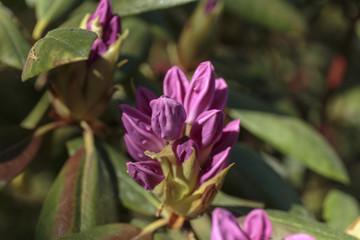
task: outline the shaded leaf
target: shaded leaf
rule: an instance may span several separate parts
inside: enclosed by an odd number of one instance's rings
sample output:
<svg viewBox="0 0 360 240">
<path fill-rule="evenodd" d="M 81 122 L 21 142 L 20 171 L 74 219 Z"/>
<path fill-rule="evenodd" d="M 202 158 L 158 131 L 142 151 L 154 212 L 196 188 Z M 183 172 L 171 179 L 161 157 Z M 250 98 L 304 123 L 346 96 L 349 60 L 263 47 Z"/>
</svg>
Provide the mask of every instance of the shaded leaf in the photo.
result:
<svg viewBox="0 0 360 240">
<path fill-rule="evenodd" d="M 82 21 L 86 14 L 90 14 L 94 12 L 95 12 L 96 9 L 98 4 L 97 2 L 87 1 L 85 1 L 80 5 L 73 11 L 71 13 L 66 21 L 62 23 L 60 27 L 79 27 Z"/>
<path fill-rule="evenodd" d="M 231 158 L 231 162 L 236 164 L 229 172 L 225 180 L 223 188 L 224 192 L 230 192 L 235 195 L 249 198 L 264 201 L 266 205 L 286 210 L 291 208 L 292 204 L 300 204 L 300 199 L 292 187 L 285 181 L 271 168 L 266 164 L 260 155 L 248 148 L 237 143 L 232 150 Z"/>
<path fill-rule="evenodd" d="M 61 240 L 84 240 L 82 239 L 91 240 L 107 240 L 111 239 L 122 240 L 127 240 L 131 239 L 136 236 L 140 233 L 141 229 L 134 226 L 130 224 L 115 223 L 113 224 L 109 224 L 92 228 L 91 230 L 81 233 L 74 234 L 60 239 Z M 152 238 L 149 236 L 146 236 L 138 240 L 145 240 L 149 239 L 150 240 Z"/>
<path fill-rule="evenodd" d="M 50 70 L 56 67 L 69 63 L 84 60 L 88 58 L 93 42 L 96 40 L 97 36 L 94 32 L 78 28 L 60 28 L 51 31 L 43 38 L 37 41 L 31 49 L 28 55 L 22 74 L 22 80 L 24 81 L 39 74 Z"/>
<path fill-rule="evenodd" d="M 334 229 L 329 227 L 325 224 L 314 221 L 310 221 L 309 219 L 305 219 L 292 214 L 276 210 L 266 210 L 269 215 L 273 226 L 273 239 L 281 239 L 292 234 L 297 233 L 304 233 L 308 234 L 312 236 L 317 240 L 355 240 L 357 239 L 346 234 L 342 231 L 338 231 Z"/>
<path fill-rule="evenodd" d="M 221 192 L 218 192 L 214 199 L 212 203 L 213 206 L 226 207 L 242 207 L 259 208 L 263 208 L 264 206 L 264 204 L 262 203 L 249 200 L 240 198 L 223 193 L 225 192 L 219 191 Z"/>
<path fill-rule="evenodd" d="M 91 158 L 85 159 L 86 152 L 82 146 L 66 162 L 51 188 L 43 206 L 38 222 L 36 234 L 36 239 L 55 239 L 76 233 L 90 230 L 94 226 L 116 221 L 117 217 L 116 197 L 114 193 L 114 187 L 105 162 L 98 150 Z M 73 151 L 79 147 L 77 140 L 73 145 L 71 140 L 68 144 L 69 150 Z"/>
<path fill-rule="evenodd" d="M 326 197 L 324 202 L 323 209 L 323 218 L 328 225 L 339 229 L 340 230 L 344 230 L 351 225 L 352 222 L 358 217 L 360 212 L 358 203 L 356 199 L 352 196 L 338 190 L 334 189 L 329 192 Z"/>
<path fill-rule="evenodd" d="M 317 173 L 334 180 L 344 183 L 349 183 L 349 178 L 342 162 L 335 152 L 322 136 L 318 133 L 308 124 L 296 118 L 287 116 L 282 116 L 269 113 L 253 111 L 237 110 L 234 109 L 230 111 L 230 115 L 234 118 L 240 118 L 242 126 L 259 138 L 269 143 L 279 151 L 302 162 L 306 166 Z"/>
<path fill-rule="evenodd" d="M 306 28 L 306 24 L 305 20 L 299 11 L 291 5 L 286 1 L 280 0 L 255 0 L 240 0 L 242 1 L 234 0 L 225 0 L 225 9 L 230 12 L 238 16 L 270 29 L 277 30 L 285 32 L 295 32 L 300 33 L 304 32 Z"/>
<path fill-rule="evenodd" d="M 112 1 L 114 9 L 114 12 L 118 13 L 121 16 L 126 16 L 130 15 L 137 14 L 154 10 L 161 9 L 169 8 L 195 1 L 196 0 L 169 0 L 165 1 L 155 0 L 114 0 Z"/>
<path fill-rule="evenodd" d="M 25 63 L 26 58 L 28 53 L 30 49 L 30 45 L 25 39 L 12 19 L 13 17 L 8 9 L 6 8 L 0 3 L 0 37 L 1 35 L 0 42 L 0 61 L 4 64 L 18 69 L 22 69 Z"/>
<path fill-rule="evenodd" d="M 51 1 L 45 0 L 36 0 L 35 4 L 36 12 L 36 16 L 38 20 L 35 26 L 33 33 L 33 39 L 39 39 L 46 28 L 48 26 L 52 23 L 60 19 L 69 12 L 80 3 L 83 1 L 81 0 L 55 0 Z"/>
</svg>

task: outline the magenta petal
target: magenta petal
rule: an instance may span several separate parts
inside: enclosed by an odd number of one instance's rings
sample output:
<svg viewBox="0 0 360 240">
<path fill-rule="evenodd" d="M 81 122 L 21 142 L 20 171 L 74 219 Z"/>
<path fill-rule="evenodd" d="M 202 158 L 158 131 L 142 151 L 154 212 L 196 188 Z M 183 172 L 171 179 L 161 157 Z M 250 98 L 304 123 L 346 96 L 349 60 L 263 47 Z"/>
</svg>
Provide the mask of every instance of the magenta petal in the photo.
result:
<svg viewBox="0 0 360 240">
<path fill-rule="evenodd" d="M 109 23 L 106 27 L 104 31 L 104 35 L 103 38 L 107 45 L 108 46 L 109 46 L 115 42 L 116 42 L 119 33 L 121 33 L 121 26 L 120 19 L 118 15 L 114 15 L 111 19 Z"/>
<path fill-rule="evenodd" d="M 249 238 L 248 238 L 245 233 L 241 230 L 238 222 L 235 216 L 230 212 L 224 209 L 220 208 L 215 208 L 215 209 L 212 214 L 211 240 L 253 240 Z"/>
<path fill-rule="evenodd" d="M 160 98 L 152 100 L 150 103 L 150 106 L 152 110 L 151 124 L 152 128 L 157 135 L 164 139 L 169 140 L 174 140 L 178 138 L 182 132 L 185 124 L 186 115 L 185 110 L 182 105 L 173 99 L 166 96 L 161 96 Z"/>
<path fill-rule="evenodd" d="M 180 104 L 184 104 L 184 101 L 185 95 L 189 87 L 189 83 L 187 78 L 183 72 L 179 67 L 175 66 L 174 66 L 169 70 L 168 70 L 164 79 L 163 85 L 163 89 L 164 95 L 174 99 L 180 103 Z"/>
<path fill-rule="evenodd" d="M 152 111 L 150 107 L 150 101 L 157 98 L 157 96 L 150 90 L 146 88 L 142 87 L 138 87 L 136 93 L 136 105 L 139 110 L 149 116 L 151 116 L 151 111 Z"/>
<path fill-rule="evenodd" d="M 92 30 L 91 28 L 91 24 L 94 19 L 99 16 L 99 21 L 100 23 L 103 27 L 104 28 L 107 26 L 109 21 L 112 16 L 113 12 L 112 7 L 110 0 L 101 0 L 96 10 L 93 15 L 92 14 L 88 20 L 87 27 L 88 30 Z"/>
<path fill-rule="evenodd" d="M 229 165 L 229 158 L 231 150 L 231 147 L 227 148 L 221 152 L 214 155 L 206 162 L 204 164 L 202 167 L 202 174 L 200 177 L 200 181 L 199 179 L 200 184 L 202 184 L 218 174 L 219 173 Z"/>
<path fill-rule="evenodd" d="M 286 240 L 316 240 L 315 238 L 309 235 L 303 233 L 299 233 L 299 234 L 292 235 L 285 238 L 283 239 Z"/>
<path fill-rule="evenodd" d="M 219 110 L 210 110 L 200 114 L 197 118 L 194 124 L 191 129 L 190 134 L 190 138 L 194 139 L 194 141 L 198 144 L 200 149 L 218 141 L 220 139 L 222 132 L 224 117 L 224 113 Z"/>
<path fill-rule="evenodd" d="M 209 109 L 213 101 L 215 89 L 215 72 L 213 67 L 211 63 L 208 61 L 200 64 L 196 70 L 193 76 L 188 90 L 185 96 L 184 105 L 187 115 L 187 122 L 191 124 L 193 123 L 199 114 Z"/>
<path fill-rule="evenodd" d="M 125 132 L 134 144 L 140 148 L 144 150 L 142 151 L 148 150 L 152 152 L 160 152 L 165 145 L 165 141 L 156 136 L 152 130 L 150 117 L 146 115 L 138 110 L 130 106 L 124 104 L 119 106 L 119 109 L 123 112 L 121 117 L 124 129 Z M 136 160 L 142 160 L 144 159 L 139 159 L 132 156 Z"/>
<path fill-rule="evenodd" d="M 220 139 L 218 140 L 214 146 L 213 151 L 213 153 L 217 153 L 224 150 L 224 149 L 228 147 L 228 146 L 233 147 L 236 142 L 238 139 L 240 128 L 240 119 L 236 119 L 228 123 L 224 129 L 222 130 L 222 134 Z"/>
<path fill-rule="evenodd" d="M 97 39 L 93 44 L 91 50 L 88 60 L 88 65 L 90 66 L 98 57 L 103 55 L 107 50 L 107 46 L 106 45 L 102 39 Z"/>
<path fill-rule="evenodd" d="M 157 161 L 149 160 L 151 161 L 133 162 L 128 162 L 126 163 L 129 174 L 138 184 L 142 186 L 147 190 L 151 190 L 155 188 L 159 183 L 165 179 L 160 165 Z"/>
<path fill-rule="evenodd" d="M 130 134 L 125 133 L 124 136 L 124 141 L 126 148 L 127 151 L 132 158 L 136 161 L 140 161 L 151 160 L 151 158 L 144 154 L 146 153 L 144 153 L 147 149 L 148 148 L 144 145 L 134 141 L 129 135 Z"/>
<path fill-rule="evenodd" d="M 253 209 L 247 216 L 244 222 L 244 224 L 243 231 L 248 235 L 251 240 L 269 240 L 271 236 L 272 230 L 271 222 L 267 214 L 264 210 L 260 209 Z"/>
<path fill-rule="evenodd" d="M 213 101 L 209 109 L 218 109 L 223 111 L 227 101 L 228 97 L 228 87 L 224 79 L 220 78 L 215 81 L 215 91 Z"/>
<path fill-rule="evenodd" d="M 176 164 L 179 165 L 190 158 L 190 157 L 193 153 L 193 147 L 195 150 L 196 156 L 198 156 L 199 150 L 198 146 L 197 145 L 193 140 L 186 136 L 181 137 L 183 138 L 178 139 L 173 143 L 172 148 L 176 158 Z"/>
</svg>

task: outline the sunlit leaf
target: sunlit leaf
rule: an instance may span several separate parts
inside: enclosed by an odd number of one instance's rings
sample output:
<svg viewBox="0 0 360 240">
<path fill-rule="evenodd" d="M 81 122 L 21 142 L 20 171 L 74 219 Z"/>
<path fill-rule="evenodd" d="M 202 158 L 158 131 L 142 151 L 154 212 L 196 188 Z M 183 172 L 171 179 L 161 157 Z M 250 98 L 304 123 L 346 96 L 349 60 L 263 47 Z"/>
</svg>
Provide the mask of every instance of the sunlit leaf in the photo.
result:
<svg viewBox="0 0 360 240">
<path fill-rule="evenodd" d="M 101 226 L 95 227 L 88 231 L 71 235 L 60 239 L 61 240 L 84 240 L 82 239 L 91 240 L 106 240 L 110 239 L 123 240 L 127 240 L 131 239 L 136 236 L 140 233 L 141 229 L 129 224 L 113 223 L 115 224 L 109 224 Z M 142 238 L 139 238 L 139 240 L 150 240 L 151 238 L 150 236 L 146 236 Z"/>
<path fill-rule="evenodd" d="M 26 58 L 28 53 L 30 49 L 30 45 L 25 39 L 14 22 L 14 18 L 11 14 L 9 10 L 0 3 L 0 34 L 1 38 L 0 39 L 0 61 L 4 64 L 18 69 L 22 69 L 25 63 Z"/>
<path fill-rule="evenodd" d="M 298 10 L 286 1 L 278 0 L 240 0 L 242 1 L 234 0 L 225 0 L 225 9 L 230 12 L 240 17 L 270 29 L 277 30 L 285 32 L 293 32 L 302 33 L 306 28 L 306 23 L 304 18 Z"/>
<path fill-rule="evenodd" d="M 24 81 L 39 74 L 50 70 L 56 67 L 69 63 L 84 60 L 88 58 L 93 42 L 96 40 L 97 36 L 94 32 L 78 28 L 59 28 L 51 31 L 43 38 L 37 41 L 31 49 L 28 55 L 22 74 L 22 80 Z"/>
<path fill-rule="evenodd" d="M 242 126 L 259 138 L 269 143 L 279 151 L 302 162 L 306 166 L 317 173 L 334 180 L 344 183 L 348 183 L 349 179 L 348 175 L 344 167 L 342 162 L 335 152 L 322 136 L 314 130 L 311 126 L 297 118 L 287 116 L 283 116 L 269 113 L 254 111 L 236 110 L 234 109 L 230 111 L 230 115 L 234 118 L 240 118 Z"/>
<path fill-rule="evenodd" d="M 338 231 L 330 227 L 325 224 L 314 221 L 310 221 L 301 217 L 295 215 L 280 211 L 276 210 L 266 210 L 269 215 L 273 226 L 273 239 L 282 239 L 285 237 L 295 233 L 304 233 L 308 234 L 312 236 L 317 240 L 355 240 L 357 239 L 346 234 L 340 230 Z"/>
<path fill-rule="evenodd" d="M 114 185 L 111 179 L 105 160 L 98 151 L 90 158 L 85 159 L 86 153 L 84 147 L 76 150 L 79 146 L 77 141 L 73 145 L 71 141 L 67 144 L 70 151 L 77 151 L 66 161 L 66 162 L 50 190 L 42 209 L 37 227 L 36 235 L 36 239 L 55 239 L 76 233 L 87 231 L 95 226 L 116 221 L 118 212 L 116 205 L 116 199 Z"/>
<path fill-rule="evenodd" d="M 300 199 L 292 187 L 284 180 L 269 166 L 265 162 L 259 154 L 248 148 L 237 143 L 232 150 L 231 158 L 231 162 L 235 164 L 228 173 L 223 188 L 224 192 L 232 193 L 233 195 L 238 196 L 254 197 L 260 201 L 264 201 L 266 205 L 282 209 L 289 209 L 294 204 L 300 204 Z"/>
<path fill-rule="evenodd" d="M 35 26 L 33 33 L 33 39 L 39 39 L 46 28 L 52 23 L 58 20 L 68 13 L 83 0 L 55 0 L 51 1 L 45 0 L 36 0 L 35 4 L 36 12 L 36 16 L 38 20 Z"/>
<path fill-rule="evenodd" d="M 165 1 L 159 0 L 112 0 L 113 6 L 114 8 L 114 12 L 118 13 L 121 16 L 125 16 L 142 13 L 145 12 L 160 9 L 170 8 L 191 2 L 196 1 L 194 0 L 169 0 Z"/>
<path fill-rule="evenodd" d="M 328 225 L 339 229 L 340 230 L 344 230 L 351 225 L 352 222 L 358 217 L 360 212 L 359 205 L 356 199 L 352 196 L 338 190 L 334 189 L 329 192 L 325 199 L 323 207 L 323 218 Z"/>
</svg>

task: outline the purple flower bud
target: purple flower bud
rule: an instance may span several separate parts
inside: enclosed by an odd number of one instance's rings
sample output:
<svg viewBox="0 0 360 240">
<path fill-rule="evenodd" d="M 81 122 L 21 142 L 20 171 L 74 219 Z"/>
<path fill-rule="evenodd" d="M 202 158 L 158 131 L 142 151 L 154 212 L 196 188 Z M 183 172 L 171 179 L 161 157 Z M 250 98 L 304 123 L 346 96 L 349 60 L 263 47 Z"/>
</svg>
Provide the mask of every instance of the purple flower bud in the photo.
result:
<svg viewBox="0 0 360 240">
<path fill-rule="evenodd" d="M 163 89 L 164 95 L 174 99 L 180 103 L 180 104 L 184 104 L 184 101 L 185 95 L 189 87 L 189 83 L 187 78 L 183 72 L 179 67 L 175 66 L 173 66 L 166 74 L 163 84 Z"/>
<path fill-rule="evenodd" d="M 301 233 L 297 234 L 295 234 L 288 237 L 284 238 L 284 240 L 315 240 L 315 238 L 309 235 Z"/>
<path fill-rule="evenodd" d="M 104 28 L 106 28 L 109 22 L 109 21 L 113 15 L 112 5 L 111 4 L 110 0 L 101 0 L 98 6 L 93 15 L 90 16 L 88 20 L 87 27 L 88 30 L 92 30 L 91 27 L 92 21 L 99 17 L 99 21 L 100 25 Z"/>
<path fill-rule="evenodd" d="M 214 98 L 212 103 L 210 107 L 210 109 L 218 109 L 223 111 L 227 101 L 228 97 L 228 87 L 224 79 L 220 78 L 215 81 L 215 89 Z"/>
<path fill-rule="evenodd" d="M 98 57 L 102 55 L 106 52 L 108 48 L 102 39 L 96 39 L 91 48 L 90 55 L 89 54 L 88 64 L 91 65 Z"/>
<path fill-rule="evenodd" d="M 212 214 L 212 223 L 211 236 L 211 240 L 251 240 L 242 231 L 236 218 L 232 213 L 224 209 L 220 208 L 215 208 L 215 209 Z"/>
<path fill-rule="evenodd" d="M 221 137 L 216 143 L 213 148 L 213 153 L 217 153 L 227 148 L 228 146 L 233 147 L 236 142 L 237 141 L 240 129 L 240 119 L 236 119 L 228 123 L 225 128 L 223 128 Z"/>
<path fill-rule="evenodd" d="M 176 164 L 179 165 L 189 159 L 192 154 L 193 154 L 193 147 L 195 150 L 196 157 L 198 156 L 199 150 L 198 146 L 193 140 L 186 136 L 181 137 L 183 138 L 178 139 L 173 143 L 172 148 L 176 158 Z"/>
<path fill-rule="evenodd" d="M 205 13 L 208 14 L 209 14 L 216 5 L 217 4 L 217 0 L 208 0 L 205 6 Z"/>
<path fill-rule="evenodd" d="M 107 46 L 109 46 L 115 42 L 116 42 L 119 33 L 121 33 L 121 24 L 120 19 L 118 15 L 113 15 L 113 16 L 109 22 L 108 26 L 104 29 L 103 36 L 104 41 L 106 42 Z"/>
<path fill-rule="evenodd" d="M 165 145 L 165 141 L 161 139 L 155 135 L 151 128 L 151 122 L 150 117 L 144 114 L 138 110 L 134 108 L 124 104 L 119 106 L 120 111 L 122 111 L 122 117 L 121 117 L 126 137 L 124 139 L 129 153 L 134 159 L 138 161 L 143 160 L 148 158 L 142 158 L 139 156 L 146 156 L 142 154 L 147 150 L 154 152 L 160 152 Z"/>
<path fill-rule="evenodd" d="M 138 184 L 142 186 L 147 190 L 153 190 L 159 183 L 165 179 L 160 165 L 157 161 L 149 160 L 151 161 L 133 162 L 128 162 L 126 163 L 127 169 L 130 175 Z"/>
<path fill-rule="evenodd" d="M 150 107 L 150 101 L 157 98 L 155 94 L 150 90 L 146 88 L 142 87 L 138 87 L 137 89 L 136 96 L 136 104 L 138 109 L 142 112 L 149 116 L 151 116 L 151 111 L 152 111 Z"/>
<path fill-rule="evenodd" d="M 229 165 L 229 158 L 231 150 L 231 147 L 229 147 L 224 150 L 214 155 L 207 161 L 206 161 L 202 167 L 202 175 L 201 175 L 199 180 L 200 184 L 204 183 L 215 176 L 219 173 Z"/>
<path fill-rule="evenodd" d="M 250 212 L 247 216 L 244 222 L 243 231 L 248 235 L 249 239 L 254 240 L 269 240 L 271 236 L 272 230 L 272 228 L 270 220 L 267 214 L 264 210 L 260 209 L 255 209 Z"/>
<path fill-rule="evenodd" d="M 208 61 L 200 64 L 196 70 L 193 76 L 188 90 L 185 96 L 184 102 L 184 106 L 187 114 L 187 122 L 191 124 L 195 121 L 196 117 L 201 113 L 209 109 L 213 101 L 215 89 L 215 72 L 213 67 L 211 63 Z"/>
<path fill-rule="evenodd" d="M 169 140 L 174 140 L 178 138 L 181 134 L 183 130 L 185 124 L 186 114 L 185 110 L 182 105 L 173 99 L 165 96 L 161 96 L 160 98 L 152 100 L 150 103 L 150 106 L 152 110 L 151 124 L 152 128 L 157 135 L 164 139 Z"/>
<path fill-rule="evenodd" d="M 190 134 L 190 138 L 194 140 L 198 144 L 200 149 L 205 147 L 219 140 L 221 136 L 222 132 L 224 117 L 225 117 L 223 112 L 219 110 L 210 110 L 200 114 L 197 118 L 194 124 L 191 129 Z"/>
</svg>

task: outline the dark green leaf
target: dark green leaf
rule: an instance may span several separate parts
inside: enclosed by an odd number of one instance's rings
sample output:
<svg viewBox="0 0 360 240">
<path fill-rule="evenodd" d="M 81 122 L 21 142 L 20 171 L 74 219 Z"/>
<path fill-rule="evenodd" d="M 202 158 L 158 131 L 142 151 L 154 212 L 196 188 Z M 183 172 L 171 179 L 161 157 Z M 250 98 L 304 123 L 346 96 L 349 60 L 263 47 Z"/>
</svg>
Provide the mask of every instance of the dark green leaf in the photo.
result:
<svg viewBox="0 0 360 240">
<path fill-rule="evenodd" d="M 39 39 L 44 31 L 48 25 L 58 20 L 72 10 L 79 4 L 80 4 L 82 0 L 55 0 L 51 1 L 45 0 L 36 0 L 35 9 L 36 7 L 36 16 L 38 20 L 34 29 L 33 34 L 33 39 Z"/>
<path fill-rule="evenodd" d="M 49 192 L 42 209 L 37 228 L 36 239 L 55 239 L 76 233 L 90 230 L 94 226 L 116 221 L 117 217 L 116 197 L 114 193 L 115 189 L 107 168 L 107 164 L 99 151 L 89 159 L 85 157 L 86 154 L 84 148 L 80 148 L 68 159 Z M 70 141 L 68 145 L 70 153 L 79 147 L 77 140 L 73 143 Z"/>
<path fill-rule="evenodd" d="M 196 1 L 194 0 L 169 0 L 165 1 L 159 0 L 114 0 L 112 1 L 114 9 L 114 12 L 118 13 L 121 16 L 126 16 L 145 12 L 160 9 L 170 8 L 191 2 Z"/>
<path fill-rule="evenodd" d="M 291 208 L 292 204 L 299 204 L 300 200 L 293 188 L 285 181 L 271 168 L 266 164 L 260 155 L 248 148 L 237 143 L 232 150 L 231 158 L 231 162 L 236 164 L 228 172 L 223 188 L 225 192 L 230 192 L 235 195 L 255 198 L 260 201 L 264 201 L 266 205 L 286 210 Z"/>
<path fill-rule="evenodd" d="M 73 11 L 72 11 L 67 20 L 63 23 L 62 23 L 60 27 L 79 27 L 82 21 L 86 14 L 92 14 L 96 9 L 98 4 L 97 2 L 89 1 L 85 1 L 80 5 Z"/>
<path fill-rule="evenodd" d="M 26 58 L 28 53 L 30 49 L 30 46 L 25 39 L 12 19 L 13 17 L 9 11 L 4 6 L 0 4 L 0 37 L 1 35 L 0 42 L 0 61 L 4 64 L 15 68 L 22 69 L 25 63 Z"/>
<path fill-rule="evenodd" d="M 285 1 L 281 0 L 256 0 L 258 1 L 250 0 L 225 0 L 225 9 L 230 12 L 238 16 L 270 29 L 277 30 L 285 32 L 293 32 L 300 33 L 304 32 L 306 28 L 306 24 L 304 19 L 300 12 L 295 8 L 291 5 Z"/>
<path fill-rule="evenodd" d="M 113 223 L 115 224 L 109 224 L 92 228 L 91 230 L 81 233 L 74 234 L 60 239 L 61 240 L 85 240 L 83 239 L 90 240 L 107 240 L 111 239 L 122 240 L 127 240 L 131 239 L 136 236 L 140 233 L 141 229 L 129 224 Z M 142 238 L 138 240 L 149 240 L 152 238 L 149 236 Z"/>
<path fill-rule="evenodd" d="M 346 230 L 346 228 L 350 226 L 353 221 L 358 217 L 360 212 L 358 203 L 356 199 L 352 196 L 343 192 L 334 189 L 329 192 L 326 197 L 324 202 L 323 209 L 323 218 L 327 224 L 340 230 Z"/>
<path fill-rule="evenodd" d="M 295 215 L 280 211 L 276 210 L 266 210 L 269 215 L 273 226 L 273 235 L 274 239 L 282 239 L 285 237 L 295 233 L 304 233 L 308 234 L 312 236 L 317 240 L 355 240 L 357 239 L 346 234 L 342 231 L 338 231 L 334 229 L 329 227 L 325 224 L 324 224 L 299 217 Z"/>
<path fill-rule="evenodd" d="M 273 145 L 275 148 L 283 153 L 300 161 L 310 169 L 324 176 L 343 183 L 348 183 L 349 179 L 348 175 L 341 161 L 335 152 L 322 136 L 318 133 L 308 124 L 296 118 L 287 116 L 282 116 L 269 113 L 253 111 L 237 110 L 234 109 L 230 111 L 230 115 L 234 118 L 240 118 L 242 126 L 259 138 Z"/>
<path fill-rule="evenodd" d="M 69 63 L 84 60 L 88 58 L 93 42 L 96 40 L 97 36 L 94 32 L 78 28 L 60 28 L 49 32 L 44 38 L 37 41 L 31 49 L 27 58 L 22 75 L 22 80 L 24 81 L 39 74 L 50 70 L 56 67 Z"/>
</svg>

